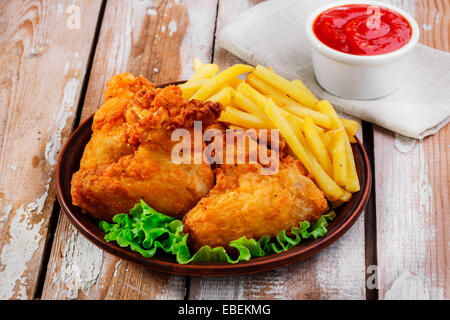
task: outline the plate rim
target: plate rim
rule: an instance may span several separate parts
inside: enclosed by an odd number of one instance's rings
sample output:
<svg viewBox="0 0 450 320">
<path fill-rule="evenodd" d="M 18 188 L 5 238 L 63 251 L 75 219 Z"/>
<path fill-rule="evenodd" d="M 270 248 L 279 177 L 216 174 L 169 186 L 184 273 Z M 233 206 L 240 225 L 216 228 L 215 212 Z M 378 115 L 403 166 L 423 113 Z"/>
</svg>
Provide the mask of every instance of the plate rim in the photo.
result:
<svg viewBox="0 0 450 320">
<path fill-rule="evenodd" d="M 123 248 L 115 243 L 109 243 L 99 238 L 77 218 L 70 208 L 64 196 L 61 178 L 61 167 L 70 145 L 89 122 L 93 120 L 94 114 L 92 114 L 81 123 L 72 133 L 61 150 L 56 168 L 56 188 L 57 198 L 61 208 L 73 226 L 89 241 L 103 250 L 119 258 L 139 264 L 150 270 L 180 275 L 199 276 L 228 276 L 258 273 L 282 267 L 308 258 L 329 246 L 346 233 L 360 217 L 368 202 L 372 185 L 372 174 L 370 162 L 366 151 L 359 138 L 355 136 L 357 143 L 357 147 L 360 151 L 364 168 L 361 168 L 361 174 L 365 174 L 366 182 L 362 191 L 361 198 L 347 219 L 342 222 L 336 229 L 327 233 L 324 237 L 312 240 L 305 240 L 312 242 L 306 247 L 294 247 L 284 252 L 240 262 L 236 264 L 222 263 L 209 263 L 179 264 L 175 261 L 171 262 L 160 259 L 158 257 L 146 258 L 128 248 Z M 164 87 L 168 85 L 176 85 L 186 81 L 175 81 L 162 84 L 156 87 Z"/>
</svg>

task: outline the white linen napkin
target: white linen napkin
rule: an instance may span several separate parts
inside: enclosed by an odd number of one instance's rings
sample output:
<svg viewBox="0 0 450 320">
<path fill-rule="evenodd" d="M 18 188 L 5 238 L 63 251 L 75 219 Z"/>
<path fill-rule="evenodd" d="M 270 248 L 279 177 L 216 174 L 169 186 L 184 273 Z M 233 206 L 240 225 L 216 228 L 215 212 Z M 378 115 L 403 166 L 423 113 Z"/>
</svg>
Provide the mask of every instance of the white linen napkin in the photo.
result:
<svg viewBox="0 0 450 320">
<path fill-rule="evenodd" d="M 412 54 L 409 72 L 405 81 L 399 89 L 389 96 L 379 99 L 362 101 L 345 99 L 334 96 L 323 90 L 315 80 L 310 54 L 310 48 L 304 31 L 306 18 L 316 8 L 333 1 L 329 0 L 272 0 L 254 6 L 235 21 L 225 27 L 219 37 L 219 45 L 249 63 L 254 65 L 259 64 L 272 67 L 276 72 L 290 79 L 298 78 L 302 80 L 319 99 L 327 99 L 335 106 L 337 110 L 376 124 L 406 136 L 420 139 L 436 133 L 450 121 L 450 53 L 437 50 L 421 45 L 416 48 Z"/>
</svg>

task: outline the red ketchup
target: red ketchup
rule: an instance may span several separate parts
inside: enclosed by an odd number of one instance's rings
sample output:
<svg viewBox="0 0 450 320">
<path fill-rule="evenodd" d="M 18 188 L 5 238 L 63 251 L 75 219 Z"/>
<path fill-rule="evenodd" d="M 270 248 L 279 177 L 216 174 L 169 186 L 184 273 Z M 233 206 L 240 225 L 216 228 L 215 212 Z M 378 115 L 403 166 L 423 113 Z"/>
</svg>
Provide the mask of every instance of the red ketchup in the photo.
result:
<svg viewBox="0 0 450 320">
<path fill-rule="evenodd" d="M 386 54 L 395 51 L 407 44 L 411 37 L 412 29 L 408 21 L 401 15 L 391 10 L 382 7 L 362 4 L 353 4 L 332 8 L 320 14 L 316 19 L 313 25 L 314 33 L 321 42 L 334 49 L 345 53 L 365 56 Z"/>
</svg>

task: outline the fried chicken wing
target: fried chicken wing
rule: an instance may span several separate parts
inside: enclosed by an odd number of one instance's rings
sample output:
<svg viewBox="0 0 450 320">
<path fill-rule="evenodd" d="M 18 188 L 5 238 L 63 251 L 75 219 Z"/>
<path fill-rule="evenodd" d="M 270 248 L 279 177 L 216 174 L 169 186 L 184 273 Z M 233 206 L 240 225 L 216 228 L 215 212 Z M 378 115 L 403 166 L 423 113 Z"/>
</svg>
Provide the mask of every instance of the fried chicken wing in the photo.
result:
<svg viewBox="0 0 450 320">
<path fill-rule="evenodd" d="M 193 164 L 174 164 L 171 159 L 171 150 L 176 142 L 171 141 L 172 129 L 183 128 L 192 131 L 193 120 L 201 120 L 207 124 L 215 121 L 220 114 L 221 105 L 217 103 L 183 100 L 181 90 L 175 86 L 170 86 L 163 89 L 156 89 L 148 80 L 125 73 L 115 76 L 108 82 L 104 104 L 95 114 L 92 128 L 93 134 L 84 151 L 80 164 L 80 170 L 73 175 L 71 185 L 72 202 L 96 218 L 110 221 L 115 214 L 127 212 L 141 199 L 160 212 L 180 218 L 199 201 L 201 197 L 205 196 L 214 185 L 214 174 L 208 163 Z"/>
<path fill-rule="evenodd" d="M 132 154 L 122 157 L 116 162 L 101 166 L 94 170 L 81 170 L 76 173 L 72 181 L 72 197 L 77 200 L 75 204 L 80 206 L 99 219 L 110 220 L 115 213 L 126 212 L 142 199 L 156 210 L 175 216 L 181 216 L 194 206 L 202 196 L 206 195 L 214 183 L 214 177 L 211 168 L 207 165 L 192 165 L 184 164 L 176 165 L 171 163 L 171 154 L 157 145 L 149 143 L 140 145 L 136 151 Z"/>
<path fill-rule="evenodd" d="M 116 161 L 121 157 L 125 155 L 131 154 L 135 151 L 135 147 L 128 143 L 125 137 L 125 129 L 124 124 L 126 120 L 125 117 L 128 104 L 132 101 L 136 93 L 143 88 L 150 88 L 154 90 L 153 85 L 146 79 L 142 77 L 137 78 L 128 73 L 121 73 L 111 78 L 107 83 L 107 88 L 105 92 L 104 103 L 100 109 L 95 113 L 92 127 L 93 133 L 91 138 L 85 148 L 83 156 L 80 163 L 80 170 L 94 169 L 101 165 L 110 163 Z"/>
<path fill-rule="evenodd" d="M 313 224 L 328 208 L 328 204 L 322 192 L 311 179 L 300 162 L 289 156 L 281 160 L 278 172 L 273 175 L 261 175 L 261 165 L 257 164 L 231 165 L 221 165 L 216 171 L 216 185 L 206 197 L 202 198 L 198 204 L 186 214 L 183 220 L 185 228 L 184 232 L 188 233 L 194 247 L 198 249 L 204 245 L 208 245 L 212 247 L 220 246 L 227 247 L 230 241 L 235 240 L 243 236 L 256 239 L 266 234 L 272 237 L 276 236 L 281 229 L 289 230 L 294 226 L 298 226 L 300 221 L 309 221 Z"/>
</svg>

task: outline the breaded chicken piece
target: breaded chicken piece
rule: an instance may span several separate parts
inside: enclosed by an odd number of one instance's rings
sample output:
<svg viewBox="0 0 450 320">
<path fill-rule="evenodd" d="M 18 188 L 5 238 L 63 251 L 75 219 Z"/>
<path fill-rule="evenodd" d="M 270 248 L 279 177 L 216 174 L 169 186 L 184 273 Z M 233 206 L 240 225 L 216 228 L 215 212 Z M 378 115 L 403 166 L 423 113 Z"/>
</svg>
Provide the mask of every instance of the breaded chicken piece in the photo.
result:
<svg viewBox="0 0 450 320">
<path fill-rule="evenodd" d="M 172 130 L 176 128 L 185 128 L 192 132 L 193 120 L 203 120 L 206 124 L 216 120 L 221 110 L 221 105 L 216 103 L 205 103 L 198 101 L 186 101 L 182 99 L 180 88 L 172 86 L 157 90 L 147 79 L 136 78 L 129 74 L 120 74 L 111 79 L 105 92 L 105 103 L 97 112 L 94 117 L 92 137 L 85 149 L 80 164 L 80 170 L 73 175 L 71 189 L 73 204 L 78 206 L 95 218 L 110 221 L 115 214 L 127 212 L 141 199 L 160 212 L 180 218 L 199 201 L 201 197 L 205 196 L 214 185 L 214 174 L 209 164 L 176 164 L 172 162 L 171 151 L 176 142 L 171 141 Z"/>
<path fill-rule="evenodd" d="M 278 173 L 273 175 L 260 175 L 260 164 L 230 165 L 222 165 L 216 171 L 216 185 L 206 197 L 202 198 L 198 204 L 186 214 L 183 220 L 185 226 L 184 231 L 188 233 L 194 247 L 198 249 L 204 245 L 228 247 L 230 241 L 244 237 L 257 239 L 266 234 L 272 237 L 276 236 L 280 230 L 290 231 L 291 227 L 296 226 L 302 221 L 308 221 L 313 223 L 324 213 L 328 210 L 328 204 L 322 192 L 310 178 L 302 164 L 289 156 L 280 161 Z"/>
<path fill-rule="evenodd" d="M 195 205 L 201 197 L 207 194 L 214 184 L 214 176 L 210 166 L 206 164 L 198 165 L 182 164 L 176 165 L 171 162 L 171 154 L 156 144 L 149 143 L 140 145 L 134 153 L 120 158 L 117 162 L 99 167 L 95 170 L 81 170 L 74 174 L 72 182 L 72 197 L 77 200 L 77 204 L 97 218 L 109 221 L 115 213 L 126 212 L 142 199 L 156 210 L 177 217 L 181 217 Z"/>
<path fill-rule="evenodd" d="M 80 169 L 93 169 L 101 165 L 117 161 L 122 156 L 131 154 L 137 149 L 126 141 L 126 131 L 124 125 L 126 119 L 125 115 L 129 104 L 133 99 L 136 93 L 144 88 L 149 88 L 154 90 L 154 86 L 146 79 L 142 77 L 137 78 L 128 73 L 121 73 L 111 78 L 107 83 L 107 88 L 105 92 L 104 103 L 97 111 L 94 116 L 92 128 L 93 133 L 91 138 L 85 148 L 83 156 L 80 163 Z"/>
</svg>

